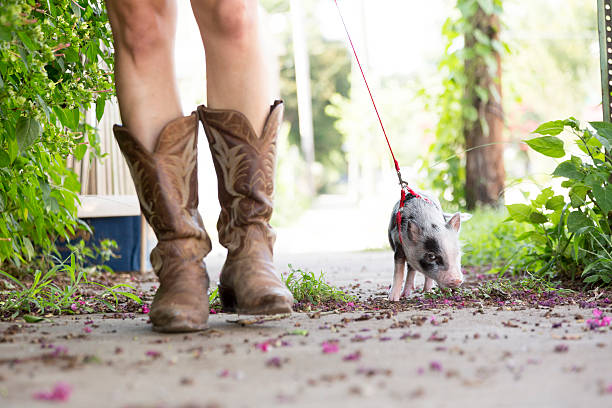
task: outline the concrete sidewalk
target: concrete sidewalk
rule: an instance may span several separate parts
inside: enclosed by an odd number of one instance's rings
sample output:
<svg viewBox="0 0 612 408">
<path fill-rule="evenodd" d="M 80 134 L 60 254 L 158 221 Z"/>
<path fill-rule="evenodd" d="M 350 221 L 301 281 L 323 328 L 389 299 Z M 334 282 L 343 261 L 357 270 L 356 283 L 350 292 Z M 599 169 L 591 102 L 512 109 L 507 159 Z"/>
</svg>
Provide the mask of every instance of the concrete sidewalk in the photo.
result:
<svg viewBox="0 0 612 408">
<path fill-rule="evenodd" d="M 98 315 L 66 316 L 35 324 L 0 322 L 0 407 L 64 406 L 69 407 L 191 407 L 337 406 L 368 407 L 376 406 L 451 407 L 612 407 L 612 330 L 588 331 L 584 321 L 593 311 L 572 306 L 511 311 L 498 308 L 470 309 L 410 310 L 394 315 L 386 310 L 310 316 L 300 312 L 283 319 L 244 325 L 233 321 L 249 317 L 224 314 L 211 315 L 209 332 L 172 335 L 153 333 L 146 315 Z M 276 257 L 281 268 L 288 263 L 317 272 L 323 268 L 329 281 L 339 286 L 359 282 L 360 295 L 382 297 L 391 277 L 391 252 L 365 252 L 361 253 L 282 255 Z M 72 391 L 67 401 L 54 403 L 33 398 L 35 393 L 52 390 L 58 382 L 65 382 Z M 222 260 L 209 259 L 209 269 L 217 272 Z"/>
</svg>

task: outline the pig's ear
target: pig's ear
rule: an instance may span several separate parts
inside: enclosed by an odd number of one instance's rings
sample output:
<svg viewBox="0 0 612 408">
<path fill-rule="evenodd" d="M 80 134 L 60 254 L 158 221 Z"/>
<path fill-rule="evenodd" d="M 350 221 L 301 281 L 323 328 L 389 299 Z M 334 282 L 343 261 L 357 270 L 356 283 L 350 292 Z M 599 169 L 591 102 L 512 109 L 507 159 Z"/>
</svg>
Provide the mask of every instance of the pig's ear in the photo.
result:
<svg viewBox="0 0 612 408">
<path fill-rule="evenodd" d="M 406 229 L 408 238 L 412 241 L 414 242 L 418 240 L 418 239 L 422 234 L 421 228 L 413 221 L 408 219 L 407 223 L 407 227 Z"/>
<path fill-rule="evenodd" d="M 453 229 L 454 231 L 459 232 L 461 224 L 461 213 L 458 212 L 453 215 L 450 218 L 447 222 L 446 226 Z"/>
<path fill-rule="evenodd" d="M 462 222 L 464 222 L 470 220 L 472 218 L 472 214 L 466 213 L 461 213 L 461 217 L 460 218 Z"/>
<path fill-rule="evenodd" d="M 466 213 L 460 213 L 460 218 L 461 222 L 464 222 L 469 220 L 472 218 L 472 214 Z M 447 213 L 443 213 L 444 218 L 445 222 L 447 222 L 456 214 Z"/>
</svg>

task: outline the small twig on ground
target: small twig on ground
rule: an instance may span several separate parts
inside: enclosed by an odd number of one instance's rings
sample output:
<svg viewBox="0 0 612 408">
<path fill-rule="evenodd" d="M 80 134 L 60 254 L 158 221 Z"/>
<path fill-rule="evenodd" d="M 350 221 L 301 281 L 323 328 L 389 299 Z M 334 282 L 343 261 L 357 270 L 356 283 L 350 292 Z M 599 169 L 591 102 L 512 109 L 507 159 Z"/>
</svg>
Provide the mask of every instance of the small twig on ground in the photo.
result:
<svg viewBox="0 0 612 408">
<path fill-rule="evenodd" d="M 256 324 L 260 324 L 265 322 L 272 321 L 282 320 L 291 316 L 288 312 L 287 314 L 283 314 L 268 316 L 258 317 L 250 319 L 227 320 L 227 322 L 232 323 L 238 324 L 242 326 L 246 326 Z"/>
</svg>

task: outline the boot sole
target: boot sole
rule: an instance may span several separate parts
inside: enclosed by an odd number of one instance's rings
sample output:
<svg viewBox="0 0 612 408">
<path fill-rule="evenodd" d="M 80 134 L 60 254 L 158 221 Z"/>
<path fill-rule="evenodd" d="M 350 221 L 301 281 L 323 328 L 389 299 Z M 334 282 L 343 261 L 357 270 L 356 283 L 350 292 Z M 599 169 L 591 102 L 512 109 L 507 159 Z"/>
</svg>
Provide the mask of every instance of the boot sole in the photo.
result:
<svg viewBox="0 0 612 408">
<path fill-rule="evenodd" d="M 156 332 L 165 333 L 182 333 L 202 331 L 209 329 L 208 324 L 198 325 L 193 325 L 182 323 L 173 324 L 161 326 L 157 326 L 153 325 L 152 330 Z"/>
<path fill-rule="evenodd" d="M 282 300 L 275 296 L 271 299 L 277 299 L 270 302 L 265 302 L 260 306 L 252 308 L 243 308 L 238 306 L 235 294 L 233 289 L 219 285 L 218 288 L 221 301 L 224 312 L 252 315 L 263 315 L 286 314 L 292 312 L 292 307 Z"/>
</svg>

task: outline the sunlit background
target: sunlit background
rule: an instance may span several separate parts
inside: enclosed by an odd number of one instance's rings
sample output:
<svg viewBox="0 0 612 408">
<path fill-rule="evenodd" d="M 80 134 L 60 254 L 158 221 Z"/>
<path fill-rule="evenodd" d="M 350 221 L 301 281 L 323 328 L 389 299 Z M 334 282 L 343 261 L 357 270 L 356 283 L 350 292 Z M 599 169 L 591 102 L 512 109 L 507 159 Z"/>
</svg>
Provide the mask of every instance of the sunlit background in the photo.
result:
<svg viewBox="0 0 612 408">
<path fill-rule="evenodd" d="M 277 91 L 286 103 L 285 123 L 280 134 L 274 224 L 278 231 L 277 251 L 304 252 L 355 250 L 381 248 L 387 245 L 386 231 L 391 209 L 399 195 L 395 171 L 373 109 L 349 46 L 333 0 L 265 0 L 260 2 L 262 18 L 274 51 L 279 74 Z M 596 9 L 596 2 L 587 0 L 557 0 L 507 1 L 505 2 L 501 38 L 510 51 L 502 56 L 502 96 L 504 115 L 504 156 L 507 175 L 505 197 L 506 203 L 520 202 L 541 183 L 547 182 L 556 162 L 533 156 L 520 144 L 541 122 L 574 116 L 581 120 L 602 120 Z M 409 2 L 397 0 L 346 0 L 339 3 L 354 41 L 405 179 L 414 187 L 431 189 L 423 163 L 435 139 L 433 130 L 438 120 L 434 100 L 442 90 L 442 78 L 448 74 L 437 67 L 446 50 L 442 29 L 445 20 L 455 12 L 453 1 Z M 179 82 L 184 111 L 188 113 L 206 100 L 204 52 L 188 2 L 180 2 L 176 52 Z M 219 208 L 216 196 L 216 178 L 205 139 L 200 136 L 200 208 L 208 231 L 214 231 Z M 296 52 L 307 52 L 312 119 L 299 117 L 296 85 Z M 314 146 L 314 162 L 309 165 L 302 143 L 309 128 L 299 120 L 311 121 Z M 462 47 L 459 39 L 451 47 Z M 314 195 L 309 189 L 309 179 L 314 189 Z"/>
</svg>

